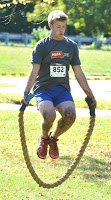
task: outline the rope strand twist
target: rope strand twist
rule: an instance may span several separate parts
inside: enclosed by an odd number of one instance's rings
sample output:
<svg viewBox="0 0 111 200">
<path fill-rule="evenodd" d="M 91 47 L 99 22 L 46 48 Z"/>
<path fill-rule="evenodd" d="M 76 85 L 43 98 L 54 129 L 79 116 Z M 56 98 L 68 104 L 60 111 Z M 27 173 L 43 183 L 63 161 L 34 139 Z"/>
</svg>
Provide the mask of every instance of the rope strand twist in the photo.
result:
<svg viewBox="0 0 111 200">
<path fill-rule="evenodd" d="M 24 111 L 19 111 L 18 119 L 19 123 L 19 127 L 21 142 L 22 149 L 25 161 L 28 169 L 33 178 L 39 186 L 39 187 L 48 188 L 48 189 L 56 187 L 62 184 L 72 173 L 76 167 L 79 163 L 82 157 L 90 139 L 94 126 L 95 122 L 95 112 L 94 108 L 92 111 L 90 109 L 90 113 L 91 117 L 90 115 L 89 126 L 86 135 L 79 151 L 75 159 L 69 167 L 64 175 L 59 179 L 54 182 L 50 183 L 43 182 L 37 174 L 34 169 L 32 165 L 29 157 L 28 150 L 25 137 L 24 127 L 24 123 L 23 119 Z M 92 110 L 92 107 L 88 107 L 91 108 Z M 91 112 L 93 113 L 92 115 Z"/>
</svg>

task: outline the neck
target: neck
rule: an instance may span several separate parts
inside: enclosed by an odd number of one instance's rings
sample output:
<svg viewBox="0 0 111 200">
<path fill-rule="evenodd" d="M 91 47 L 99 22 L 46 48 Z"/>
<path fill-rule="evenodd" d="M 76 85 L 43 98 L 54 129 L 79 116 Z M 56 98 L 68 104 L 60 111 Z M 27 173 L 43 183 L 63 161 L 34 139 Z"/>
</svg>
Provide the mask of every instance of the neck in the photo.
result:
<svg viewBox="0 0 111 200">
<path fill-rule="evenodd" d="M 63 36 L 59 37 L 61 36 L 56 37 L 58 36 L 54 36 L 51 32 L 50 36 L 52 39 L 57 40 L 62 40 L 66 37 Z"/>
<path fill-rule="evenodd" d="M 64 35 L 58 35 L 54 34 L 51 30 L 50 36 L 52 39 L 57 40 L 63 40 L 64 39 Z"/>
</svg>

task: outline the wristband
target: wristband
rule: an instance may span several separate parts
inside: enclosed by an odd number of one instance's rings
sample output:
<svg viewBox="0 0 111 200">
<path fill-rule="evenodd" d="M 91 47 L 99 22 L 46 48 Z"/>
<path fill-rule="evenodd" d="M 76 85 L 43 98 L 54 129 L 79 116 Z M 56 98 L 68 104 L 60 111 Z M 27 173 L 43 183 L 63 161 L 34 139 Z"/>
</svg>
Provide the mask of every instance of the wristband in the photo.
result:
<svg viewBox="0 0 111 200">
<path fill-rule="evenodd" d="M 29 93 L 24 91 L 24 94 L 28 96 L 29 94 Z"/>
</svg>

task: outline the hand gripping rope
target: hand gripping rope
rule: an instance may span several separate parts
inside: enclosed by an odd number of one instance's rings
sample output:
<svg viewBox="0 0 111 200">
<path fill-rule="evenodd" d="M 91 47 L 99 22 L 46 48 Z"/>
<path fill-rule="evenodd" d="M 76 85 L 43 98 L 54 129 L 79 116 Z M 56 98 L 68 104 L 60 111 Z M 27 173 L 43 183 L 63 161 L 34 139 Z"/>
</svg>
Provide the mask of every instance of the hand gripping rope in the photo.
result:
<svg viewBox="0 0 111 200">
<path fill-rule="evenodd" d="M 24 128 L 24 123 L 23 119 L 24 111 L 26 107 L 27 106 L 23 103 L 21 107 L 20 107 L 18 119 L 19 123 L 19 127 L 21 142 L 24 158 L 26 162 L 27 167 L 34 180 L 35 180 L 38 185 L 39 183 L 39 187 L 48 188 L 48 189 L 56 187 L 59 185 L 61 185 L 72 173 L 78 164 L 81 159 L 86 148 L 90 139 L 94 126 L 95 122 L 95 110 L 94 106 L 91 106 L 92 102 L 92 100 L 88 97 L 87 96 L 85 100 L 87 103 L 90 111 L 90 115 L 89 126 L 87 132 L 81 147 L 76 158 L 75 159 L 69 167 L 65 174 L 59 179 L 57 181 L 50 183 L 46 183 L 42 181 L 36 173 L 32 165 L 30 160 L 26 143 Z M 28 102 L 33 98 L 33 94 L 29 94 L 27 97 L 26 101 Z"/>
</svg>

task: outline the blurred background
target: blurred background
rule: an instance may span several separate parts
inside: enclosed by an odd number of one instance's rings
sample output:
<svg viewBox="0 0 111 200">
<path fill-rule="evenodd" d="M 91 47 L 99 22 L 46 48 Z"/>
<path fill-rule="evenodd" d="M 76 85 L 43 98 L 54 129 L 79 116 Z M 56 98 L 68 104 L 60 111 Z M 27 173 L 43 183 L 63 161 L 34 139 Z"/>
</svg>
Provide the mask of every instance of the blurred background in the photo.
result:
<svg viewBox="0 0 111 200">
<path fill-rule="evenodd" d="M 40 39 L 45 35 L 47 35 L 49 29 L 47 21 L 47 17 L 50 12 L 56 9 L 61 9 L 69 16 L 66 31 L 66 35 L 67 35 L 78 43 L 79 47 L 81 46 L 81 43 L 89 45 L 93 43 L 96 48 L 101 48 L 104 42 L 106 44 L 111 44 L 111 25 L 110 21 L 111 17 L 111 1 L 109 0 L 54 0 L 30 0 L 32 1 L 24 0 L 1 0 L 0 3 L 0 41 L 8 44 L 9 40 L 13 42 L 22 42 L 26 44 L 26 45 L 30 43 L 32 38 L 36 38 L 36 41 Z M 15 35 L 15 40 L 13 35 L 8 35 L 5 33 L 22 34 L 22 37 Z M 37 29 L 40 33 L 40 37 L 37 36 Z M 24 33 L 27 34 L 28 35 L 24 35 Z M 33 43 L 34 45 L 34 40 Z"/>
</svg>

